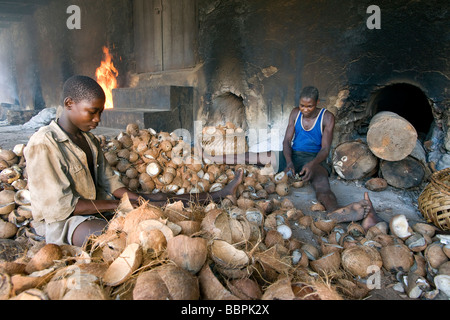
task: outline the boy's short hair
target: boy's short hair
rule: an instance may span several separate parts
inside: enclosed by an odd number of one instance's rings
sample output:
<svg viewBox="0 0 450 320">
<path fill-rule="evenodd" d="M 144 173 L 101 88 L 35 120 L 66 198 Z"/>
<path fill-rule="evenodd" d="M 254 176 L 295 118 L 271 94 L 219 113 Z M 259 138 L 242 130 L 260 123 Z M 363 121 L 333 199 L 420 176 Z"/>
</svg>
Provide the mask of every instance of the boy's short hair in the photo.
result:
<svg viewBox="0 0 450 320">
<path fill-rule="evenodd" d="M 105 99 L 105 94 L 101 86 L 93 79 L 89 77 L 80 75 L 75 75 L 66 80 L 63 87 L 63 100 L 69 97 L 76 102 L 79 102 L 83 100 L 87 100 L 90 101 L 94 99 Z"/>
<path fill-rule="evenodd" d="M 313 86 L 306 86 L 302 91 L 300 95 L 300 99 L 305 98 L 309 98 L 315 101 L 318 101 L 319 97 L 319 92 L 317 88 Z"/>
</svg>

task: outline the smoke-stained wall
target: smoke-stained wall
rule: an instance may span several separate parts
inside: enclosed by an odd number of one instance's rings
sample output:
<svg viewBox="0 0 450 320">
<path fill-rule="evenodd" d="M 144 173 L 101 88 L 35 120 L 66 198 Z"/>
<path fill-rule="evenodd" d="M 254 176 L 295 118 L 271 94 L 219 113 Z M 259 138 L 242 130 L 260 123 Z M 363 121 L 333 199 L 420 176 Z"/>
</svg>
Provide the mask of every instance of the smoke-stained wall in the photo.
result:
<svg viewBox="0 0 450 320">
<path fill-rule="evenodd" d="M 407 83 L 418 87 L 430 99 L 436 121 L 447 134 L 446 144 L 450 150 L 449 116 L 450 92 L 450 63 L 448 57 L 450 50 L 450 13 L 448 0 L 437 0 L 432 2 L 399 0 L 378 2 L 381 12 L 381 29 L 369 29 L 366 24 L 368 17 L 367 8 L 376 2 L 353 0 L 343 1 L 307 0 L 198 0 L 198 12 L 197 63 L 193 68 L 159 73 L 135 74 L 133 2 L 124 0 L 55 0 L 12 28 L 12 37 L 18 94 L 21 104 L 38 108 L 43 104 L 48 107 L 60 104 L 60 89 L 64 80 L 72 74 L 79 73 L 93 76 L 102 58 L 102 45 L 108 45 L 119 70 L 119 87 L 139 87 L 164 85 L 189 86 L 194 87 L 194 118 L 213 123 L 212 115 L 224 112 L 215 112 L 216 98 L 228 93 L 242 100 L 245 122 L 249 128 L 268 128 L 278 130 L 282 138 L 290 111 L 297 105 L 301 88 L 307 85 L 316 85 L 320 91 L 321 105 L 334 113 L 337 119 L 335 143 L 351 138 L 371 118 L 370 98 L 380 89 L 392 83 Z M 78 5 L 81 9 L 81 30 L 68 30 L 66 24 L 69 15 L 65 12 L 69 5 Z"/>
<path fill-rule="evenodd" d="M 40 7 L 31 15 L 24 16 L 21 22 L 16 22 L 9 30 L 12 42 L 14 54 L 13 62 L 16 69 L 15 75 L 20 98 L 20 104 L 25 107 L 39 109 L 43 107 L 55 107 L 61 105 L 62 85 L 67 78 L 75 74 L 83 74 L 95 78 L 95 72 L 103 57 L 102 46 L 108 46 L 114 58 L 114 62 L 120 71 L 118 81 L 121 86 L 126 86 L 129 66 L 133 61 L 132 7 L 131 1 L 123 0 L 54 0 L 44 7 Z M 71 5 L 77 5 L 81 10 L 81 29 L 69 29 L 66 22 L 71 16 L 71 12 L 67 13 L 67 8 Z"/>
</svg>

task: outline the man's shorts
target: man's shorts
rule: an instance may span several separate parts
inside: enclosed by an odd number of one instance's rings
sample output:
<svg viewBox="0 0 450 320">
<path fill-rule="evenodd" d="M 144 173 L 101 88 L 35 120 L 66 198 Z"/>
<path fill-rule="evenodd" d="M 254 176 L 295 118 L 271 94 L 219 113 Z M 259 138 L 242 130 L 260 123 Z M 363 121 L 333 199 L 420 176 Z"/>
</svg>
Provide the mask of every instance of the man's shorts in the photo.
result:
<svg viewBox="0 0 450 320">
<path fill-rule="evenodd" d="M 300 172 L 305 164 L 311 161 L 316 157 L 317 153 L 306 152 L 298 151 L 292 151 L 292 161 L 293 161 L 296 174 Z M 287 165 L 286 160 L 282 151 L 278 151 L 278 162 L 279 166 L 278 168 L 278 172 L 283 171 L 286 167 Z M 327 171 L 329 176 L 331 173 L 331 168 L 328 164 L 326 160 L 325 160 L 320 163 Z"/>
</svg>

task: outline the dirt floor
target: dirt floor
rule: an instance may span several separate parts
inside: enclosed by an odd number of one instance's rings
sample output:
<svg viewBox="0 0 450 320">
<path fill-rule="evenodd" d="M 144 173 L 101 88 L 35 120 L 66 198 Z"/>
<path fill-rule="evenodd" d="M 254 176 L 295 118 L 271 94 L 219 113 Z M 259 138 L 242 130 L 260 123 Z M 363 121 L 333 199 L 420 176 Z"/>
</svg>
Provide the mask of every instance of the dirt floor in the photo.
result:
<svg viewBox="0 0 450 320">
<path fill-rule="evenodd" d="M 417 201 L 420 191 L 416 190 L 411 191 L 401 190 L 389 186 L 386 190 L 378 192 L 369 191 L 364 186 L 364 181 L 360 180 L 356 181 L 346 181 L 333 174 L 330 179 L 331 188 L 335 193 L 340 205 L 345 205 L 363 199 L 364 192 L 368 192 L 375 209 L 381 218 L 389 223 L 391 217 L 398 214 L 404 214 L 407 218 L 411 226 L 418 222 L 425 222 L 418 209 Z M 35 131 L 34 129 L 26 129 L 20 126 L 0 126 L 0 148 L 7 148 L 11 149 L 17 144 L 26 144 L 31 136 Z M 310 184 L 301 188 L 291 189 L 290 193 L 287 197 L 292 201 L 296 208 L 300 209 L 306 214 L 315 215 L 310 209 L 312 204 L 317 203 L 314 192 Z M 371 290 L 371 296 L 367 299 L 382 300 L 390 300 L 405 299 L 405 296 L 398 293 L 389 286 L 391 275 L 385 275 L 382 281 L 388 284 L 381 290 Z M 108 137 L 116 137 L 122 130 L 107 128 L 100 127 L 91 132 L 98 135 L 102 134 Z M 297 232 L 298 237 L 306 236 Z M 297 231 L 294 229 L 294 236 Z"/>
</svg>

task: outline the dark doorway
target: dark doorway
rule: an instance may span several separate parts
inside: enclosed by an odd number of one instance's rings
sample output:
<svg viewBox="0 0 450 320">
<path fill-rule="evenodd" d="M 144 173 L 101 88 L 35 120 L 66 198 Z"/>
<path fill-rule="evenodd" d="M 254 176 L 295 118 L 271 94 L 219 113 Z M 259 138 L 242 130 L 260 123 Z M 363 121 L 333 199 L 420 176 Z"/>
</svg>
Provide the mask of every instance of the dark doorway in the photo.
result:
<svg viewBox="0 0 450 320">
<path fill-rule="evenodd" d="M 405 83 L 399 83 L 395 84 L 389 85 L 375 92 L 371 102 L 373 113 L 373 115 L 382 111 L 390 111 L 395 113 L 406 119 L 414 126 L 417 131 L 419 140 L 423 140 L 427 136 L 434 118 L 428 98 L 421 89 L 413 85 Z"/>
</svg>

